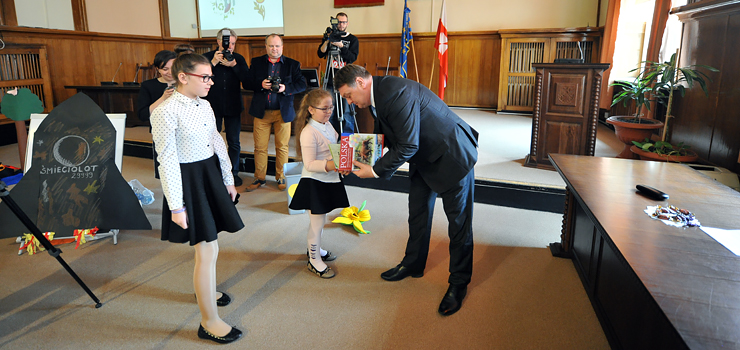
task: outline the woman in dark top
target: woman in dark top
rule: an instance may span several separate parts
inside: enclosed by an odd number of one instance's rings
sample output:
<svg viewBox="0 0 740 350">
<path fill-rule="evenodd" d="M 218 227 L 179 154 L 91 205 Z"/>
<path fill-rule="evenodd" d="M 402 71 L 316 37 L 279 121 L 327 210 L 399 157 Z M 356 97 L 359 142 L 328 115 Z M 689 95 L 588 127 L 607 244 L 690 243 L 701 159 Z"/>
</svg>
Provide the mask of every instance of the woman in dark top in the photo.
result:
<svg viewBox="0 0 740 350">
<path fill-rule="evenodd" d="M 160 76 L 143 82 L 141 86 L 137 101 L 137 108 L 138 118 L 143 121 L 149 121 L 151 112 L 160 104 L 172 95 L 175 82 L 175 78 L 171 75 L 171 68 L 174 61 L 177 56 L 174 51 L 162 50 L 155 55 L 154 64 Z M 153 142 L 152 144 L 154 162 L 155 178 L 159 179 L 157 155 Z M 149 130 L 151 133 L 151 125 Z"/>
</svg>

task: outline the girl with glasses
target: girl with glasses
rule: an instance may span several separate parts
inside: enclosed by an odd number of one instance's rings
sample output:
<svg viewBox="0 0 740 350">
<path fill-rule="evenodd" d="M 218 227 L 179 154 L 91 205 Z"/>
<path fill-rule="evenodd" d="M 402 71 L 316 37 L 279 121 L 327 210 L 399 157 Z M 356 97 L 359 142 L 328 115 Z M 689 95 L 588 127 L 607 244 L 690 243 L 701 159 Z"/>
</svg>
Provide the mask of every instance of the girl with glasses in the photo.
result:
<svg viewBox="0 0 740 350">
<path fill-rule="evenodd" d="M 336 260 L 336 256 L 330 252 L 321 248 L 321 237 L 326 220 L 327 213 L 337 208 L 349 207 L 347 195 L 342 181 L 332 159 L 329 144 L 337 143 L 338 135 L 329 122 L 333 109 L 333 99 L 331 93 L 322 89 L 312 89 L 304 97 L 297 115 L 297 122 L 301 127 L 300 136 L 297 140 L 297 153 L 304 163 L 300 181 L 296 189 L 289 207 L 295 210 L 305 209 L 309 211 L 308 248 L 308 270 L 323 278 L 335 277 L 335 272 L 324 262 Z"/>
<path fill-rule="evenodd" d="M 172 68 L 176 88 L 171 97 L 159 105 L 153 112 L 151 118 L 153 135 L 160 164 L 159 169 L 164 197 L 164 204 L 162 218 L 161 239 L 176 243 L 187 243 L 195 249 L 194 287 L 201 318 L 198 337 L 220 343 L 231 343 L 242 335 L 241 331 L 225 323 L 219 316 L 216 307 L 226 305 L 232 300 L 227 294 L 216 291 L 216 263 L 219 250 L 217 240 L 219 231 L 235 232 L 245 227 L 235 207 L 237 192 L 235 188 L 231 164 L 224 142 L 216 128 L 214 113 L 208 101 L 204 100 L 213 82 L 209 79 L 212 73 L 210 61 L 200 54 L 183 54 L 174 61 Z"/>
</svg>

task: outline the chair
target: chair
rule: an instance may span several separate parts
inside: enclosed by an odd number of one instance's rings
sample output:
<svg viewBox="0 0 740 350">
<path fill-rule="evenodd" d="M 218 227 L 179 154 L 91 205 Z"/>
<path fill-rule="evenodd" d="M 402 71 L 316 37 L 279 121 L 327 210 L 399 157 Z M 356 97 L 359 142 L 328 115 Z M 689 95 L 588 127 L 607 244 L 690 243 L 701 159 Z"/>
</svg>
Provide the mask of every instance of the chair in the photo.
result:
<svg viewBox="0 0 740 350">
<path fill-rule="evenodd" d="M 397 76 L 401 76 L 399 74 L 399 68 L 396 66 L 388 66 L 390 67 L 381 66 L 377 63 L 375 64 L 376 68 L 376 74 L 374 75 L 381 76 L 385 76 L 386 74 L 386 70 L 387 68 L 387 75 Z"/>
<path fill-rule="evenodd" d="M 158 72 L 155 66 L 151 63 L 147 62 L 148 63 L 139 63 L 140 67 L 138 76 L 136 82 L 142 82 L 152 79 L 157 78 Z"/>
</svg>

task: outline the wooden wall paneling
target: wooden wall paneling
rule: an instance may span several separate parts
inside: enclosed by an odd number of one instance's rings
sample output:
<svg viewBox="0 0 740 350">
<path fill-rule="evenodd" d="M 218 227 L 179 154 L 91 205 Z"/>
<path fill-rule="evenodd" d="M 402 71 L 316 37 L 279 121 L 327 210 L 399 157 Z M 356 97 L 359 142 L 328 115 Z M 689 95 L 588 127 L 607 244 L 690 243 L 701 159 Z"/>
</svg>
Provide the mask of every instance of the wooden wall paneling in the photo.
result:
<svg viewBox="0 0 740 350">
<path fill-rule="evenodd" d="M 492 39 L 479 36 L 465 36 L 461 37 L 454 37 L 451 41 L 448 63 L 448 79 L 445 100 L 454 101 L 454 105 L 470 107 L 483 105 L 495 106 L 498 99 L 497 94 L 492 93 L 498 85 L 498 72 L 500 68 L 499 60 L 494 59 L 494 50 L 497 46 Z M 470 53 L 475 53 L 477 59 L 472 58 Z"/>
<path fill-rule="evenodd" d="M 85 0 L 72 0 L 72 7 L 74 26 L 75 31 L 88 31 L 88 23 L 86 11 L 86 5 Z"/>
<path fill-rule="evenodd" d="M 673 106 L 674 117 L 671 138 L 672 143 L 685 142 L 704 159 L 735 172 L 740 172 L 740 165 L 736 161 L 740 152 L 740 111 L 740 68 L 737 64 L 737 58 L 740 53 L 740 49 L 737 44 L 737 33 L 740 28 L 740 3 L 729 1 L 724 2 L 710 1 L 694 3 L 680 8 L 675 12 L 683 23 L 682 44 L 680 62 L 681 66 L 694 64 L 711 65 L 721 72 L 708 74 L 713 81 L 708 83 L 709 98 L 698 88 L 688 90 L 684 98 L 677 98 Z"/>
<path fill-rule="evenodd" d="M 169 19 L 168 0 L 159 0 L 160 25 L 161 29 L 161 33 L 162 37 L 171 37 L 171 33 Z"/>
<path fill-rule="evenodd" d="M 17 21 L 17 17 L 15 9 L 15 4 L 14 0 L 0 0 L 0 25 L 11 26 L 16 26 L 18 25 Z"/>
</svg>

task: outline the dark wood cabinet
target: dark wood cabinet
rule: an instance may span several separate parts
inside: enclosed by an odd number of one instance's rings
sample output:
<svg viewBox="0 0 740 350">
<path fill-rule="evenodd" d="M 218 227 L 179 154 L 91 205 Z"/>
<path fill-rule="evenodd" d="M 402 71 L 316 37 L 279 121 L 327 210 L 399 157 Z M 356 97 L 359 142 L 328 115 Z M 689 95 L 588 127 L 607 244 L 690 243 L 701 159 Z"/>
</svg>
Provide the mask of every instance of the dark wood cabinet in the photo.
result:
<svg viewBox="0 0 740 350">
<path fill-rule="evenodd" d="M 525 165 L 538 168 L 553 169 L 547 154 L 554 153 L 593 156 L 595 147 L 596 132 L 603 72 L 610 64 L 575 64 L 541 63 L 532 65 L 536 71 L 534 106 L 530 152 L 525 161 Z"/>
</svg>

